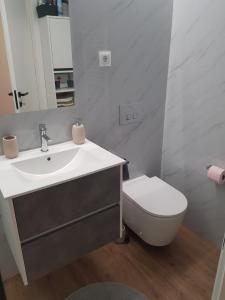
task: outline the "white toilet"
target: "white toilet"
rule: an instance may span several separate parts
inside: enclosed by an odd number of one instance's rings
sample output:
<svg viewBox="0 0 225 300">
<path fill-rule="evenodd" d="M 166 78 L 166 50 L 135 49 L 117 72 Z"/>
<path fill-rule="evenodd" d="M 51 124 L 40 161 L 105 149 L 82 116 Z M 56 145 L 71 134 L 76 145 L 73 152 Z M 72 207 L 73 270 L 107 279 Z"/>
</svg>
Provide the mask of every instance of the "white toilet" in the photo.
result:
<svg viewBox="0 0 225 300">
<path fill-rule="evenodd" d="M 147 243 L 154 246 L 164 246 L 170 244 L 174 239 L 184 218 L 188 205 L 187 200 L 183 194 L 157 177 L 150 178 L 144 175 L 137 178 L 124 182 L 123 187 L 123 216 L 125 224 L 129 227 L 142 239 Z"/>
</svg>

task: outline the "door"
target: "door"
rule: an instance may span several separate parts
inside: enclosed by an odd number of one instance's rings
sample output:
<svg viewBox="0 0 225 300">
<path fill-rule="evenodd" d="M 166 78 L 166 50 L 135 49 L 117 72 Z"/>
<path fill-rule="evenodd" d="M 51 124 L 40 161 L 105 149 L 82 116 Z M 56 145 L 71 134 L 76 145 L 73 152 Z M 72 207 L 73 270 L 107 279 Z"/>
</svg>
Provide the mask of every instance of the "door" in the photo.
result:
<svg viewBox="0 0 225 300">
<path fill-rule="evenodd" d="M 13 89 L 17 91 L 19 106 L 19 111 L 26 111 L 39 110 L 38 92 L 35 68 L 34 55 L 31 31 L 29 21 L 27 17 L 25 0 L 1 0 L 1 13 L 3 21 L 4 31 L 5 37 L 8 37 L 8 44 L 7 51 L 8 61 L 12 61 L 9 64 L 10 72 Z"/>
<path fill-rule="evenodd" d="M 214 291 L 213 290 L 212 300 L 224 300 L 225 298 L 225 237 L 224 237 L 221 253 L 218 266 L 217 274 L 215 282 Z"/>
<path fill-rule="evenodd" d="M 12 89 L 10 77 L 9 69 L 6 51 L 4 35 L 1 17 L 0 19 L 0 115 L 15 113 L 16 109 L 15 107 L 14 98 L 12 93 Z"/>
</svg>

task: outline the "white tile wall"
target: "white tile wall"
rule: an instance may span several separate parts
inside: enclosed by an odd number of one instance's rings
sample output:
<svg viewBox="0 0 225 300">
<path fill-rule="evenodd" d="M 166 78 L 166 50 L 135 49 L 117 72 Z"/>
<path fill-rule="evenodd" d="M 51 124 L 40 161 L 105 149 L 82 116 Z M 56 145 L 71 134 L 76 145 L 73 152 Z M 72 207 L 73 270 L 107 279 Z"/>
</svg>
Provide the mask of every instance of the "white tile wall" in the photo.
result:
<svg viewBox="0 0 225 300">
<path fill-rule="evenodd" d="M 225 6 L 225 1 L 221 0 L 174 0 L 172 38 L 169 69 L 165 120 L 162 168 L 162 174 L 165 180 L 185 193 L 189 201 L 189 209 L 185 223 L 202 237 L 220 245 L 225 228 L 225 186 L 218 187 L 206 178 L 206 166 L 212 164 L 225 167 L 225 20 L 224 16 Z"/>
</svg>

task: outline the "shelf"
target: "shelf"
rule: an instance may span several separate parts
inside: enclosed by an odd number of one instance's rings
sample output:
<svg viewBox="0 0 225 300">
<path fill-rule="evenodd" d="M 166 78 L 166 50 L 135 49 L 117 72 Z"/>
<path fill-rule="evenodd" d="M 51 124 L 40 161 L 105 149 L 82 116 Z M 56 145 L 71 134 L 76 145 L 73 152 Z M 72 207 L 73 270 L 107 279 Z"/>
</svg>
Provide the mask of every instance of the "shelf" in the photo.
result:
<svg viewBox="0 0 225 300">
<path fill-rule="evenodd" d="M 71 70 L 59 70 L 61 71 L 58 70 L 53 72 L 55 73 L 53 74 L 61 74 L 68 73 L 72 73 L 75 71 Z"/>
<path fill-rule="evenodd" d="M 67 105 L 58 105 L 57 103 L 57 108 L 60 108 L 71 107 L 75 106 L 75 103 Z"/>
<path fill-rule="evenodd" d="M 57 95 L 59 93 L 75 92 L 75 89 L 73 88 L 64 88 L 62 89 L 57 89 L 56 91 Z"/>
<path fill-rule="evenodd" d="M 54 19 L 52 18 L 57 19 L 61 19 L 70 20 L 70 16 L 59 16 L 49 15 L 44 16 L 50 19 Z"/>
</svg>

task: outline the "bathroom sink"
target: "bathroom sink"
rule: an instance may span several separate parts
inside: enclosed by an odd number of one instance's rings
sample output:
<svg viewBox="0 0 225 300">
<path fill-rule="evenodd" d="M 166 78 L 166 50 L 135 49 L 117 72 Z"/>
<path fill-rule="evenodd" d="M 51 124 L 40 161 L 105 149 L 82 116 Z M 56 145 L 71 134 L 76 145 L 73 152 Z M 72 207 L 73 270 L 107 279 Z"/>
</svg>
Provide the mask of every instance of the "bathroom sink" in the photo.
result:
<svg viewBox="0 0 225 300">
<path fill-rule="evenodd" d="M 92 160 L 90 159 L 94 159 L 88 152 L 79 148 L 77 149 L 72 149 L 56 153 L 51 154 L 49 153 L 43 156 L 29 159 L 13 163 L 12 165 L 17 169 L 22 172 L 30 174 L 39 175 L 45 175 L 60 171 L 61 170 L 67 167 L 72 161 L 77 160 L 77 164 L 73 166 L 75 168 L 79 165 L 86 162 Z"/>
<path fill-rule="evenodd" d="M 79 146 L 74 144 L 72 141 L 56 145 L 49 146 L 49 151 L 46 153 L 41 152 L 39 148 L 22 152 L 14 159 L 7 159 L 3 156 L 0 156 L 0 191 L 4 199 L 13 198 L 42 189 L 86 176 L 117 166 L 124 164 L 124 160 L 90 141 L 86 140 L 85 144 Z"/>
</svg>

